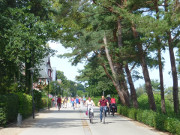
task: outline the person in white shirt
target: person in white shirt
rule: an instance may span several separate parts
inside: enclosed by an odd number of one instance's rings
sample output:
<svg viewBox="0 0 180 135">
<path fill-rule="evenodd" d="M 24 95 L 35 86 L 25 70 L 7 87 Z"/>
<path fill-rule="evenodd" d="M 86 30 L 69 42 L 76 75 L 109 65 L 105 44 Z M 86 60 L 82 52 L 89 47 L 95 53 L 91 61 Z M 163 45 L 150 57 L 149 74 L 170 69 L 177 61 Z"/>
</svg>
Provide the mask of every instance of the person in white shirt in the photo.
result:
<svg viewBox="0 0 180 135">
<path fill-rule="evenodd" d="M 93 107 L 94 106 L 96 105 L 94 104 L 93 100 L 91 100 L 90 96 L 86 102 L 87 110 L 89 113 L 89 109 Z"/>
</svg>

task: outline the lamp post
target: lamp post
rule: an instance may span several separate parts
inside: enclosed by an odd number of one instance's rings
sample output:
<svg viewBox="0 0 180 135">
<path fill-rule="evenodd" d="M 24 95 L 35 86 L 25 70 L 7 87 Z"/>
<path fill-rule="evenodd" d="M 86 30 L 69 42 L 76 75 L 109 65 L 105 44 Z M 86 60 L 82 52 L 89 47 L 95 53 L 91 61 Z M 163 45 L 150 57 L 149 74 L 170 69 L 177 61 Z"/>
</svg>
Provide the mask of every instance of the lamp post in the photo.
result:
<svg viewBox="0 0 180 135">
<path fill-rule="evenodd" d="M 53 86 L 54 89 L 55 95 L 55 98 L 57 94 L 56 83 L 53 83 L 54 88 Z"/>
<path fill-rule="evenodd" d="M 57 81 L 59 85 L 59 89 L 60 89 L 60 85 L 62 81 L 61 79 L 57 79 Z M 63 98 L 62 87 L 61 89 L 61 95 Z"/>
<path fill-rule="evenodd" d="M 49 109 L 49 84 L 50 78 L 47 78 L 48 84 L 48 111 Z"/>
<path fill-rule="evenodd" d="M 33 80 L 34 68 L 31 68 L 29 69 L 31 74 L 32 88 L 31 90 L 32 94 L 32 112 L 33 120 L 35 117 L 35 113 L 34 115 L 35 110 L 33 109 L 35 109 L 34 102 L 34 95 L 33 84 Z"/>
</svg>

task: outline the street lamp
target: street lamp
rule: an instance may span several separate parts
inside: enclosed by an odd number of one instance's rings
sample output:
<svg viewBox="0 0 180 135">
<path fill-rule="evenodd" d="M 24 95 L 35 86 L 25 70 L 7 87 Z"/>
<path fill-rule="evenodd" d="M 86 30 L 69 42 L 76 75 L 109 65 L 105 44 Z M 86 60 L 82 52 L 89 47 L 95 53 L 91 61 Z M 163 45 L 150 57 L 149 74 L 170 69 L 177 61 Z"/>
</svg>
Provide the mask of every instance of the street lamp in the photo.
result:
<svg viewBox="0 0 180 135">
<path fill-rule="evenodd" d="M 47 78 L 48 84 L 48 111 L 50 107 L 49 106 L 49 84 L 50 78 L 49 77 Z"/>
<path fill-rule="evenodd" d="M 59 85 L 59 89 L 60 89 L 60 85 L 62 82 L 62 80 L 61 79 L 57 79 L 57 81 Z M 62 87 L 61 89 L 61 95 L 63 98 Z"/>
<path fill-rule="evenodd" d="M 34 95 L 33 84 L 33 80 L 34 68 L 31 68 L 29 69 L 31 74 L 32 88 L 31 90 L 32 94 L 32 112 L 33 120 L 35 117 L 35 113 L 34 115 L 35 110 L 33 109 L 35 109 L 34 102 Z"/>
</svg>

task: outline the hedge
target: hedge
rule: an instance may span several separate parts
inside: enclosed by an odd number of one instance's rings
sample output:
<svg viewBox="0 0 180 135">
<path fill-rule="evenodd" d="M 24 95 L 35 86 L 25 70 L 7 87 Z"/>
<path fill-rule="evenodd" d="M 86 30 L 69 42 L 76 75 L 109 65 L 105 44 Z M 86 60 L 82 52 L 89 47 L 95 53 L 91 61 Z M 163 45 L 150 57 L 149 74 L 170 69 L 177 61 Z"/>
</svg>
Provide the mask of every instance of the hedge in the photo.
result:
<svg viewBox="0 0 180 135">
<path fill-rule="evenodd" d="M 13 94 L 1 95 L 0 98 L 0 126 L 4 126 L 9 123 L 17 120 L 17 117 L 18 113 L 21 113 L 23 117 L 24 118 L 30 116 L 32 112 L 32 100 L 31 96 L 28 95 L 23 93 L 11 93 Z"/>
<path fill-rule="evenodd" d="M 159 130 L 163 131 L 167 131 L 174 134 L 179 135 L 180 135 L 180 121 L 176 118 L 171 118 L 163 114 L 155 112 L 151 110 L 146 110 L 131 108 L 129 108 L 125 106 L 118 105 L 118 110 L 116 111 L 120 114 L 128 117 L 143 123 L 147 125 L 151 126 Z"/>
<path fill-rule="evenodd" d="M 32 96 L 28 95 L 24 93 L 17 93 L 17 94 L 19 98 L 19 108 L 18 112 L 22 115 L 23 118 L 25 118 L 31 115 L 32 113 Z"/>
<path fill-rule="evenodd" d="M 42 99 L 42 95 L 41 92 L 35 90 L 34 93 L 34 100 L 35 104 L 35 108 L 38 112 L 41 108 L 41 104 L 43 103 L 41 99 Z"/>
<path fill-rule="evenodd" d="M 0 125 L 5 125 L 8 121 L 8 123 L 11 122 L 15 121 L 17 119 L 18 109 L 18 96 L 14 94 L 7 94 L 9 95 L 4 95 L 0 96 Z"/>
<path fill-rule="evenodd" d="M 19 112 L 21 114 L 23 118 L 27 118 L 28 116 L 32 115 L 32 96 L 28 95 L 24 93 L 22 93 L 18 92 L 20 93 L 15 93 L 4 95 L 0 95 L 0 126 L 4 126 L 8 123 L 13 122 L 17 120 L 17 116 Z M 47 98 L 42 98 L 42 96 L 41 92 L 35 91 L 34 90 L 34 94 L 35 108 L 38 112 L 40 108 L 41 109 L 47 107 Z M 51 99 L 49 99 L 49 105 L 51 105 Z"/>
<path fill-rule="evenodd" d="M 48 107 L 47 98 L 42 98 L 41 101 L 41 107 L 40 105 L 41 109 L 44 108 Z M 49 99 L 49 106 L 51 106 L 51 99 Z"/>
<path fill-rule="evenodd" d="M 10 94 L 6 95 L 6 108 L 7 106 L 6 110 L 6 114 L 8 122 L 12 122 L 16 120 L 17 118 L 18 110 L 19 106 L 18 97 L 16 94 Z"/>
<path fill-rule="evenodd" d="M 0 95 L 0 125 L 4 125 L 3 126 L 5 125 L 7 121 L 5 120 L 7 119 L 6 112 L 6 97 L 4 95 Z"/>
</svg>

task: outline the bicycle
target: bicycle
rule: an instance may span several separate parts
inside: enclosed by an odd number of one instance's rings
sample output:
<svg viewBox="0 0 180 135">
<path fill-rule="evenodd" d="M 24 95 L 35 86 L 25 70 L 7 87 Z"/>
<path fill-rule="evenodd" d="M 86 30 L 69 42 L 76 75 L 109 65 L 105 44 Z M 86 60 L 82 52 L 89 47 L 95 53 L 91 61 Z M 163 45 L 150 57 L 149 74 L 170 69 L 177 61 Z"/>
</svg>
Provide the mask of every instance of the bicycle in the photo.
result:
<svg viewBox="0 0 180 135">
<path fill-rule="evenodd" d="M 89 114 L 88 112 L 89 116 L 90 123 L 93 123 L 94 114 L 93 109 L 91 106 L 89 109 Z"/>
<path fill-rule="evenodd" d="M 58 105 L 58 109 L 59 111 L 61 107 L 61 103 L 56 104 Z"/>
</svg>

